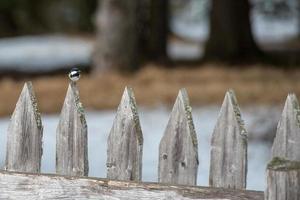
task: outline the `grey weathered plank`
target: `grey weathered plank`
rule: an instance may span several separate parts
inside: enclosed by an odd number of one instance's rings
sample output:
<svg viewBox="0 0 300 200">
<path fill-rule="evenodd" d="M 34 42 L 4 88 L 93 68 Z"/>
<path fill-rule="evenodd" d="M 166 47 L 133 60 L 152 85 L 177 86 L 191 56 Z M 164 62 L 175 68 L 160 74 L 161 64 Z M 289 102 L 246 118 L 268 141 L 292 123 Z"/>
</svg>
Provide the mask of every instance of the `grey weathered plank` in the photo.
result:
<svg viewBox="0 0 300 200">
<path fill-rule="evenodd" d="M 197 187 L 151 183 L 128 182 L 122 181 L 114 181 L 105 179 L 93 178 L 79 178 L 45 174 L 41 175 L 16 173 L 0 171 L 0 199 L 22 199 L 26 200 L 41 199 L 63 199 L 67 200 L 76 199 L 95 199 L 118 200 L 122 199 L 133 200 L 187 200 L 202 200 L 206 199 L 215 200 L 263 200 L 263 192 L 254 191 L 238 190 L 219 188 Z"/>
<path fill-rule="evenodd" d="M 293 160 L 300 161 L 300 111 L 299 104 L 297 98 L 294 94 L 289 94 L 286 100 L 282 115 L 277 127 L 276 136 L 273 143 L 272 150 L 272 157 L 279 157 L 284 158 L 288 160 Z"/>
<path fill-rule="evenodd" d="M 268 164 L 267 173 L 267 188 L 265 192 L 265 200 L 300 200 L 300 161 L 290 161 L 276 157 Z"/>
<path fill-rule="evenodd" d="M 247 135 L 237 102 L 234 92 L 230 89 L 226 94 L 218 117 L 217 122 L 212 135 L 211 142 L 211 159 L 210 166 L 209 185 L 215 187 L 233 188 L 242 189 L 246 188 L 247 166 Z"/>
<path fill-rule="evenodd" d="M 107 145 L 107 177 L 110 179 L 127 180 L 131 180 L 140 181 L 142 176 L 142 163 L 143 141 L 143 137 L 138 115 L 137 108 L 133 92 L 131 88 L 126 87 L 124 92 L 114 120 L 113 125 L 108 138 Z"/>
<path fill-rule="evenodd" d="M 185 89 L 181 89 L 178 95 L 169 119 L 169 121 L 164 133 L 164 135 L 160 141 L 159 152 L 158 179 L 159 182 L 175 184 L 196 185 L 197 177 L 198 163 L 198 148 L 196 132 L 195 131 L 192 116 L 191 109 L 186 91 Z"/>
<path fill-rule="evenodd" d="M 6 156 L 5 169 L 10 171 L 31 172 L 40 172 L 41 165 L 42 149 L 42 141 L 43 129 L 40 114 L 37 108 L 37 104 L 33 89 L 31 82 L 26 82 L 21 93 L 14 112 L 11 118 L 11 121 L 8 128 L 7 137 L 7 145 Z"/>
<path fill-rule="evenodd" d="M 76 84 L 72 82 L 69 86 L 61 113 L 60 120 L 57 128 L 56 139 L 56 171 L 58 174 L 69 175 L 74 175 L 87 176 L 89 167 L 88 164 L 88 143 L 87 126 L 85 118 L 84 111 L 83 107 L 79 99 L 79 92 Z"/>
<path fill-rule="evenodd" d="M 286 100 L 282 115 L 277 128 L 276 136 L 273 143 L 272 150 L 272 159 L 267 168 L 267 187 L 265 193 L 265 200 L 280 200 L 285 199 L 289 200 L 291 199 L 296 200 L 300 200 L 300 120 L 300 110 L 298 101 L 295 94 L 289 94 Z"/>
</svg>

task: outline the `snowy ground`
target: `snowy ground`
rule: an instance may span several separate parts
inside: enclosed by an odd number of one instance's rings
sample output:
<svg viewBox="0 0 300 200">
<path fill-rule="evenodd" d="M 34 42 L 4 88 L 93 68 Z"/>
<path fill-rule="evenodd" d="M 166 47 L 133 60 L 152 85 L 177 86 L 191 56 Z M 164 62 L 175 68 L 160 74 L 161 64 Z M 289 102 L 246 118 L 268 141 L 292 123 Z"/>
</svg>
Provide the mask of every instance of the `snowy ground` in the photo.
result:
<svg viewBox="0 0 300 200">
<path fill-rule="evenodd" d="M 43 36 L 26 36 L 4 39 L 0 39 L 0 70 L 4 71 L 9 70 L 31 73 L 40 72 L 45 72 L 57 70 L 64 68 L 69 68 L 75 66 L 86 66 L 90 64 L 93 47 L 91 40 L 87 40 L 82 38 L 63 35 L 45 35 Z"/>
<path fill-rule="evenodd" d="M 164 108 L 148 109 L 142 108 L 139 113 L 144 137 L 143 168 L 143 181 L 157 181 L 158 150 L 159 142 L 162 136 L 165 127 L 167 123 L 170 110 Z M 86 115 L 87 119 L 89 135 L 89 163 L 90 167 L 89 176 L 98 177 L 106 177 L 106 141 L 115 115 L 115 111 L 88 111 Z M 213 130 L 220 107 L 211 106 L 192 110 L 193 114 L 195 126 L 197 133 L 199 145 L 199 156 L 198 185 L 208 186 L 208 177 L 210 158 L 210 136 Z M 264 190 L 265 182 L 265 168 L 270 155 L 270 145 L 262 142 L 250 142 L 248 152 L 249 163 L 248 174 L 248 189 Z M 55 133 L 58 120 L 58 115 L 42 115 L 44 130 L 44 138 L 43 147 L 44 151 L 42 163 L 42 172 L 55 173 Z M 7 117 L 0 119 L 0 164 L 4 163 L 5 158 L 6 132 L 9 121 Z M 262 108 L 251 109 L 244 109 L 243 116 L 246 122 L 246 127 L 257 124 L 256 120 L 258 116 L 262 116 Z M 279 117 L 280 109 L 276 108 L 276 114 L 272 116 L 277 121 Z"/>
</svg>

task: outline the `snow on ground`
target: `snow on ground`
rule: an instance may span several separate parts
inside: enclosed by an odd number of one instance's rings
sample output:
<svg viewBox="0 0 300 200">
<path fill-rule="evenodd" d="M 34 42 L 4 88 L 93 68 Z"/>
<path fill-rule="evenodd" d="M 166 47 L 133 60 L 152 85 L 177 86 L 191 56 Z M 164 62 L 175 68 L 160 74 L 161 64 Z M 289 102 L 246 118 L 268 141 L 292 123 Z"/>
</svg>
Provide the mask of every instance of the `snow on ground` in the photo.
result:
<svg viewBox="0 0 300 200">
<path fill-rule="evenodd" d="M 198 59 L 200 55 L 204 54 L 204 50 L 203 46 L 196 43 L 189 43 L 182 41 L 177 41 L 175 42 L 169 42 L 167 46 L 167 52 L 169 56 L 173 59 L 194 59 Z"/>
<path fill-rule="evenodd" d="M 263 43 L 280 42 L 284 41 L 287 39 L 295 37 L 298 35 L 298 19 L 297 17 L 284 19 L 266 19 L 261 15 L 257 13 L 255 15 L 255 12 L 252 16 L 252 20 L 253 22 L 252 24 L 253 34 L 255 38 L 259 43 Z"/>
<path fill-rule="evenodd" d="M 0 70 L 11 70 L 30 73 L 38 71 L 38 72 L 42 71 L 46 72 L 68 67 L 86 65 L 90 64 L 91 56 L 93 48 L 91 41 L 76 37 L 77 38 L 61 35 L 47 35 L 43 36 L 25 36 L 13 38 L 1 39 L 0 42 Z"/>
<path fill-rule="evenodd" d="M 160 140 L 168 120 L 170 110 L 163 107 L 153 109 L 146 109 L 144 108 L 139 110 L 140 117 L 144 138 L 143 163 L 143 181 L 157 181 L 158 149 Z M 98 177 L 106 177 L 106 142 L 108 134 L 111 128 L 115 113 L 114 109 L 113 111 L 87 111 L 88 134 L 89 144 L 89 163 L 90 167 L 89 176 Z M 193 110 L 193 116 L 199 144 L 199 156 L 198 185 L 208 186 L 208 178 L 210 158 L 210 136 L 213 130 L 218 114 L 220 108 L 215 106 L 199 108 Z M 264 190 L 265 182 L 265 168 L 270 155 L 270 145 L 258 142 L 250 142 L 248 152 L 249 163 L 248 172 L 248 189 Z M 42 168 L 42 172 L 51 173 L 55 173 L 55 146 L 56 128 L 59 119 L 57 115 L 42 115 L 44 130 Z M 3 164 L 5 159 L 6 133 L 7 127 L 9 122 L 9 118 L 1 118 L 0 123 L 0 164 Z M 255 109 L 259 112 L 253 111 L 251 107 L 250 109 L 246 109 L 243 116 L 246 122 L 246 125 L 254 122 L 256 117 L 261 109 Z M 274 117 L 278 118 L 279 116 Z"/>
</svg>

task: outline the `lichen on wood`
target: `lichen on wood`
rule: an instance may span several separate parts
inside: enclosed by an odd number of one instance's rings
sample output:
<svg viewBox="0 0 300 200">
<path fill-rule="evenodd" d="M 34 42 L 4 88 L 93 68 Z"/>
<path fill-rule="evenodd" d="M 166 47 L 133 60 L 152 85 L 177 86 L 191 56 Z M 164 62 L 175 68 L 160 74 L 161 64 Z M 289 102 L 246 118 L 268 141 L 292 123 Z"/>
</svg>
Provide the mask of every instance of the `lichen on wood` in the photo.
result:
<svg viewBox="0 0 300 200">
<path fill-rule="evenodd" d="M 296 170 L 300 170 L 300 161 L 295 161 L 287 160 L 283 158 L 277 157 L 275 157 L 268 163 L 267 168 L 268 169 L 270 169 L 280 171 L 285 171 Z"/>
</svg>

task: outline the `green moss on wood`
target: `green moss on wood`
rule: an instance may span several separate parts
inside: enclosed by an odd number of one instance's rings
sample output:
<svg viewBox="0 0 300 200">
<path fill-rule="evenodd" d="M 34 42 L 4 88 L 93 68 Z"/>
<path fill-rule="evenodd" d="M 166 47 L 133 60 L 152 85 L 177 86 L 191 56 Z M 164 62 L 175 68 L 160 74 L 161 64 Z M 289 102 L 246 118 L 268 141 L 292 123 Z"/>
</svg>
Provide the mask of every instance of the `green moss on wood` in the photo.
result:
<svg viewBox="0 0 300 200">
<path fill-rule="evenodd" d="M 196 133 L 193 121 L 192 114 L 192 107 L 190 105 L 188 96 L 187 92 L 185 88 L 184 88 L 180 90 L 181 95 L 184 106 L 185 113 L 187 120 L 190 131 L 190 133 L 193 145 L 194 145 L 195 151 L 197 151 L 198 147 L 198 145 Z"/>
<path fill-rule="evenodd" d="M 300 128 L 300 109 L 298 100 L 295 94 L 289 94 L 289 95 L 292 99 L 292 103 L 296 118 L 297 122 L 297 124 Z"/>
<path fill-rule="evenodd" d="M 87 123 L 86 122 L 84 108 L 81 102 L 80 101 L 79 95 L 79 91 L 75 82 L 72 82 L 70 83 L 72 90 L 75 101 L 76 108 L 79 115 L 79 116 L 82 126 L 86 128 L 87 127 Z"/>
<path fill-rule="evenodd" d="M 228 90 L 228 91 L 230 98 L 236 118 L 238 124 L 240 129 L 240 134 L 242 137 L 244 144 L 247 145 L 248 135 L 247 131 L 246 131 L 244 122 L 242 118 L 239 106 L 237 102 L 237 100 L 234 91 L 232 89 Z"/>
<path fill-rule="evenodd" d="M 127 90 L 129 98 L 129 103 L 133 116 L 133 118 L 136 130 L 137 130 L 137 137 L 139 145 L 143 145 L 143 137 L 140 123 L 138 113 L 135 97 L 133 91 L 131 87 L 126 87 L 125 91 L 126 90 Z"/>
<path fill-rule="evenodd" d="M 296 170 L 300 170 L 300 161 L 293 161 L 278 157 L 274 157 L 269 163 L 267 167 L 267 169 L 278 171 L 285 171 Z"/>
</svg>

